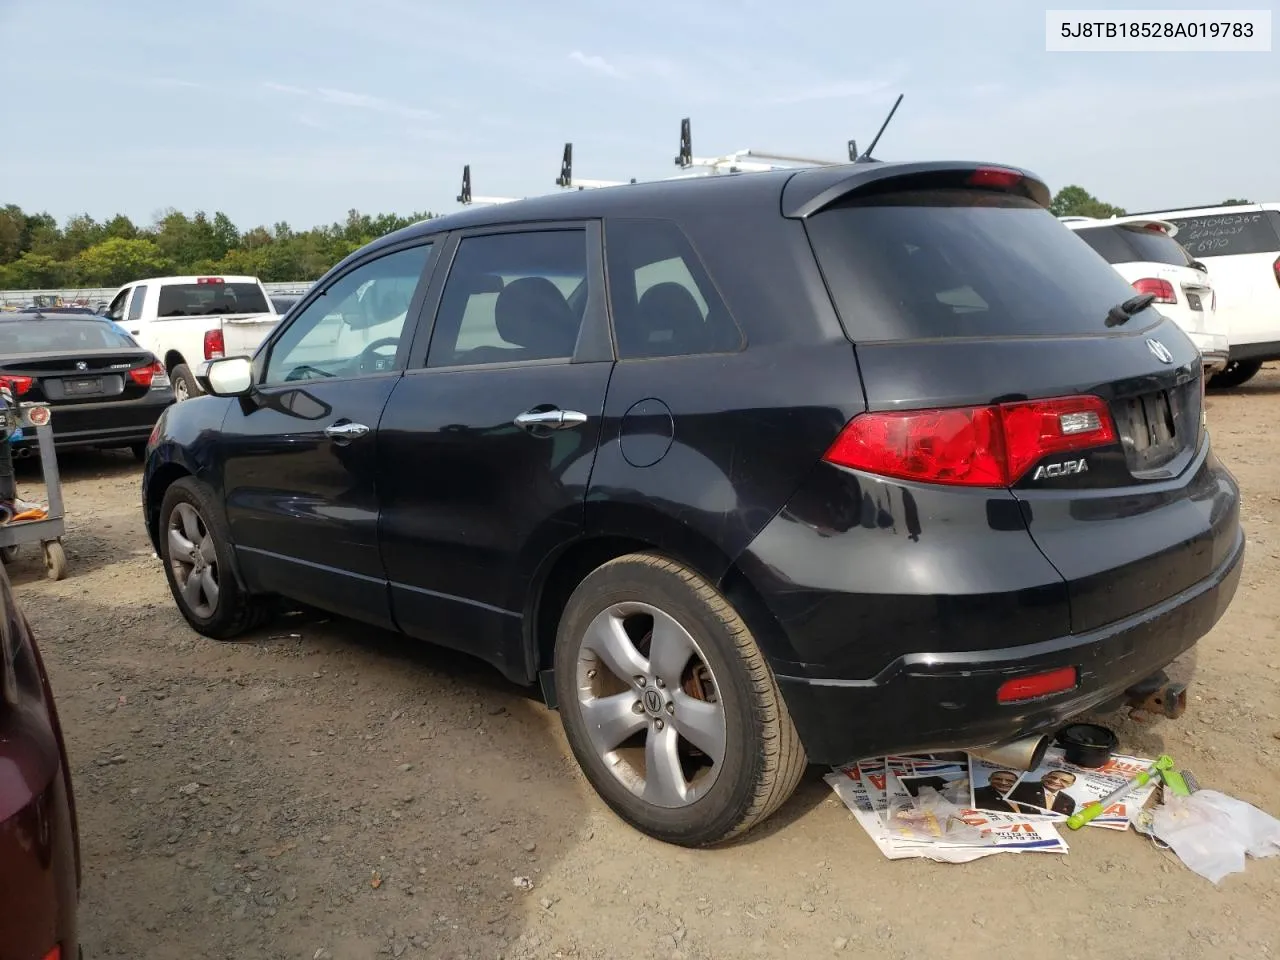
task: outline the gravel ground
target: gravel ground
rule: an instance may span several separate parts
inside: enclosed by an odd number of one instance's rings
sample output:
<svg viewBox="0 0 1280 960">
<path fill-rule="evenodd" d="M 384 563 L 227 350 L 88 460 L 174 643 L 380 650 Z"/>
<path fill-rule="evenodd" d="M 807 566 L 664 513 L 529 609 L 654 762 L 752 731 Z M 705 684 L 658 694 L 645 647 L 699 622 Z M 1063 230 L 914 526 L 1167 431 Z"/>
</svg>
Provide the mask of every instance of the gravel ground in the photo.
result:
<svg viewBox="0 0 1280 960">
<path fill-rule="evenodd" d="M 1147 954 L 1262 960 L 1280 949 L 1280 859 L 1255 862 L 1216 889 L 1136 835 L 1084 830 L 1067 856 L 1004 856 L 963 866 L 884 861 L 813 770 L 781 813 L 735 846 L 709 852 L 683 852 L 646 839 L 615 820 L 577 774 L 554 714 L 480 663 L 353 623 L 300 614 L 281 619 L 242 642 L 222 645 L 193 635 L 177 614 L 140 523 L 138 467 L 126 453 L 65 456 L 71 575 L 61 583 L 45 582 L 38 555 L 28 550 L 9 570 L 39 637 L 62 711 L 78 793 L 86 870 L 81 922 L 87 957 L 342 960 L 379 956 L 449 958 L 639 958 L 848 955 L 986 957 L 1029 939 L 1057 958 Z M 1222 622 L 1174 671 L 1193 680 L 1192 707 L 1181 721 L 1119 722 L 1124 749 L 1141 754 L 1171 753 L 1202 781 L 1280 814 L 1280 590 L 1280 482 L 1273 467 L 1280 459 L 1280 370 L 1271 367 L 1243 389 L 1210 399 L 1209 418 L 1217 450 L 1241 481 L 1250 546 L 1237 600 Z"/>
</svg>

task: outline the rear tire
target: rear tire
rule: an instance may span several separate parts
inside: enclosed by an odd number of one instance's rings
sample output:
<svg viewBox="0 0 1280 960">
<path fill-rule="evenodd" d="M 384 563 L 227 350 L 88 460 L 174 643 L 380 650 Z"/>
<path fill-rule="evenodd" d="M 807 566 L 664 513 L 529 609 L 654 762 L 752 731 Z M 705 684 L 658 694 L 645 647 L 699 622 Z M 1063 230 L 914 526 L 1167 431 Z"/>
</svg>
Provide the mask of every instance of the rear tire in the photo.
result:
<svg viewBox="0 0 1280 960">
<path fill-rule="evenodd" d="M 257 626 L 267 617 L 267 607 L 263 600 L 249 595 L 241 589 L 233 567 L 234 559 L 229 535 L 206 487 L 188 476 L 173 483 L 164 494 L 160 514 L 160 554 L 171 591 L 178 609 L 194 630 L 210 638 L 220 640 L 232 639 Z"/>
<path fill-rule="evenodd" d="M 1238 387 L 1254 377 L 1260 370 L 1262 366 L 1262 361 L 1256 360 L 1244 360 L 1242 361 L 1230 361 L 1224 369 L 1210 378 L 1207 385 L 1210 389 L 1230 389 Z"/>
<path fill-rule="evenodd" d="M 655 839 L 688 847 L 708 846 L 737 836 L 770 816 L 792 795 L 808 761 L 770 669 L 744 621 L 712 584 L 685 566 L 657 554 L 639 553 L 614 559 L 589 574 L 571 595 L 559 625 L 555 656 L 557 699 L 567 739 L 582 770 L 601 797 L 621 818 Z"/>
<path fill-rule="evenodd" d="M 180 402 L 201 395 L 201 391 L 195 378 L 189 367 L 184 363 L 175 365 L 170 375 L 176 402 Z"/>
</svg>

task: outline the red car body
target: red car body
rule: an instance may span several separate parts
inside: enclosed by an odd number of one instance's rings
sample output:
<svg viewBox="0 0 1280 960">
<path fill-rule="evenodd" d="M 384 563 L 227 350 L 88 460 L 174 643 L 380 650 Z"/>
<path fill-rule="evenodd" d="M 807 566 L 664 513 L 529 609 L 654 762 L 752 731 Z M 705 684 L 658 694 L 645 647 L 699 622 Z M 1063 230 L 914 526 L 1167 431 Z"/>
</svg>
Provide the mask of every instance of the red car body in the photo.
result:
<svg viewBox="0 0 1280 960">
<path fill-rule="evenodd" d="M 67 755 L 49 681 L 26 619 L 16 605 L 6 573 L 0 570 L 0 960 L 74 960 L 79 954 L 77 916 L 80 882 L 79 837 Z"/>
</svg>

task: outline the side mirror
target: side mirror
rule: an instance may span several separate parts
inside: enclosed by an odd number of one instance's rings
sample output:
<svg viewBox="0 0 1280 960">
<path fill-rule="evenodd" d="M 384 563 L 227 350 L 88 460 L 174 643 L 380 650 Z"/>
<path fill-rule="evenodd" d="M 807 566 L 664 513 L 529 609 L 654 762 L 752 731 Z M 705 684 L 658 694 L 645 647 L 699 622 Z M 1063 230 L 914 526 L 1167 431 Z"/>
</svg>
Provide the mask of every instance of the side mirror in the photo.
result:
<svg viewBox="0 0 1280 960">
<path fill-rule="evenodd" d="M 210 395 L 222 397 L 239 397 L 246 396 L 251 392 L 253 385 L 252 360 L 248 357 L 238 356 L 209 361 L 197 377 L 200 387 Z"/>
</svg>

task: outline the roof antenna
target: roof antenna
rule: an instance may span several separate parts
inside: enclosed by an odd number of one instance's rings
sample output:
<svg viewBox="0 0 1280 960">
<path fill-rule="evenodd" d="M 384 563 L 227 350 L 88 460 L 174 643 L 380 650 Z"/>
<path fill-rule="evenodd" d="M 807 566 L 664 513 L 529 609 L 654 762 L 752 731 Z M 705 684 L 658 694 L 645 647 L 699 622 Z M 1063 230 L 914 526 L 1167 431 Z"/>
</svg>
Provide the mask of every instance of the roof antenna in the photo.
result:
<svg viewBox="0 0 1280 960">
<path fill-rule="evenodd" d="M 871 155 L 878 142 L 897 110 L 904 96 L 900 93 L 884 122 L 873 140 L 864 153 L 856 157 L 855 162 L 874 162 Z M 854 145 L 852 141 L 850 143 L 850 152 L 853 153 Z"/>
<path fill-rule="evenodd" d="M 461 191 L 456 199 L 459 204 L 469 205 L 472 201 L 471 173 L 469 164 L 464 166 Z"/>
</svg>

